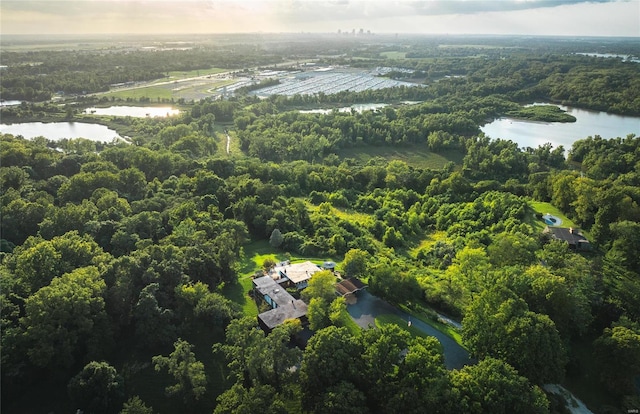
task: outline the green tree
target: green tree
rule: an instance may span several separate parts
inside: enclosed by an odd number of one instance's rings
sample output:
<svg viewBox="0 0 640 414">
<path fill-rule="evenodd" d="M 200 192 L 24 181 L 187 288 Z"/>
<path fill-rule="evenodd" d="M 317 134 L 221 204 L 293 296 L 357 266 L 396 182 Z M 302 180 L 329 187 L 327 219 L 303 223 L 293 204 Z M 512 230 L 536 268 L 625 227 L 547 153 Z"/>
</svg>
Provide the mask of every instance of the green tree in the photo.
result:
<svg viewBox="0 0 640 414">
<path fill-rule="evenodd" d="M 594 342 L 594 353 L 597 357 L 601 371 L 601 381 L 612 392 L 619 395 L 633 393 L 634 386 L 633 381 L 640 373 L 640 324 L 632 322 L 628 319 L 623 317 L 620 322 L 616 323 L 612 328 L 605 328 L 602 335 Z"/>
<path fill-rule="evenodd" d="M 543 391 L 538 387 L 530 384 L 526 378 L 519 375 L 517 371 L 506 363 L 498 359 L 486 358 L 475 365 L 452 371 L 450 375 L 451 381 L 451 396 L 454 408 L 451 412 L 460 412 L 476 414 L 492 413 L 499 414 L 519 413 L 542 414 L 549 412 L 549 403 Z"/>
<path fill-rule="evenodd" d="M 447 397 L 449 393 L 450 386 L 441 345 L 435 337 L 416 337 L 411 342 L 397 373 L 397 391 L 386 399 L 384 407 L 390 412 L 419 414 L 426 411 L 436 413 L 456 412 L 451 407 Z"/>
<path fill-rule="evenodd" d="M 300 371 L 300 384 L 303 394 L 302 401 L 304 409 L 313 410 L 319 407 L 324 396 L 324 391 L 345 381 L 358 385 L 363 374 L 363 364 L 361 356 L 363 349 L 357 338 L 350 335 L 347 329 L 330 326 L 317 332 L 309 341 L 305 349 Z"/>
<path fill-rule="evenodd" d="M 213 353 L 222 352 L 226 356 L 231 373 L 235 378 L 237 383 L 243 383 L 252 384 L 253 380 L 250 373 L 250 361 L 253 351 L 259 344 L 264 336 L 263 332 L 258 328 L 256 319 L 251 317 L 246 317 L 238 319 L 232 320 L 225 330 L 225 344 L 214 344 L 213 349 Z"/>
<path fill-rule="evenodd" d="M 98 355 L 108 346 L 109 328 L 103 296 L 105 289 L 105 283 L 101 278 L 97 268 L 93 267 L 79 268 L 53 280 L 49 286 L 43 287 L 25 301 L 25 316 L 20 320 L 26 331 L 26 338 L 29 344 L 28 354 L 33 363 L 42 367 L 70 367 L 80 354 Z"/>
<path fill-rule="evenodd" d="M 121 411 L 120 410 L 120 414 L 153 414 L 153 410 L 151 407 L 147 407 L 141 399 L 136 395 L 125 402 Z"/>
<path fill-rule="evenodd" d="M 320 401 L 314 411 L 320 414 L 366 414 L 370 412 L 367 406 L 367 400 L 365 394 L 354 386 L 351 382 L 346 381 L 342 381 L 329 387 L 323 393 Z"/>
<path fill-rule="evenodd" d="M 494 357 L 502 358 L 535 384 L 541 384 L 560 381 L 563 377 L 566 360 L 566 353 L 562 342 L 554 323 L 548 316 L 529 311 L 526 302 L 506 288 L 493 288 L 485 291 L 476 298 L 467 309 L 463 321 L 463 338 L 472 353 L 479 358 Z"/>
<path fill-rule="evenodd" d="M 302 352 L 297 348 L 288 346 L 292 338 L 302 330 L 301 322 L 297 319 L 288 321 L 277 327 L 268 335 L 262 338 L 256 345 L 251 352 L 250 358 L 248 362 L 250 372 L 255 383 L 275 386 L 276 391 L 282 391 L 283 386 L 288 383 L 291 378 L 297 375 L 290 369 L 300 363 Z"/>
<path fill-rule="evenodd" d="M 538 248 L 536 241 L 532 238 L 520 233 L 511 234 L 507 233 L 501 233 L 496 235 L 493 242 L 488 246 L 487 251 L 491 264 L 497 267 L 516 265 L 522 265 L 524 266 L 532 264 L 536 259 L 535 252 Z"/>
<path fill-rule="evenodd" d="M 332 272 L 328 270 L 324 270 L 313 274 L 312 278 L 309 280 L 308 285 L 302 292 L 303 299 L 308 300 L 312 298 L 319 298 L 324 300 L 328 306 L 336 297 L 335 286 L 336 279 Z"/>
<path fill-rule="evenodd" d="M 269 242 L 272 247 L 277 248 L 281 246 L 283 242 L 283 236 L 279 229 L 275 228 L 272 232 L 270 237 Z"/>
<path fill-rule="evenodd" d="M 189 403 L 195 400 L 199 400 L 206 392 L 207 379 L 203 363 L 197 360 L 192 350 L 193 345 L 179 338 L 174 344 L 174 351 L 167 357 L 159 355 L 153 357 L 152 361 L 157 372 L 166 369 L 178 383 L 165 388 L 167 395 L 182 394 L 185 403 Z"/>
<path fill-rule="evenodd" d="M 358 249 L 350 249 L 345 255 L 343 262 L 343 269 L 346 276 L 351 277 L 361 277 L 367 275 L 368 268 L 371 258 L 368 252 Z"/>
<path fill-rule="evenodd" d="M 283 400 L 273 387 L 269 385 L 257 385 L 247 388 L 240 383 L 236 383 L 229 389 L 220 395 L 217 399 L 217 404 L 213 414 L 230 414 L 243 413 L 250 414 L 254 413 L 275 414 L 285 414 L 289 412 Z"/>
<path fill-rule="evenodd" d="M 329 318 L 328 311 L 328 306 L 327 301 L 323 299 L 318 297 L 314 297 L 310 300 L 307 311 L 307 316 L 309 323 L 309 328 L 314 331 L 316 331 L 329 326 L 331 322 Z"/>
<path fill-rule="evenodd" d="M 151 348 L 157 346 L 170 344 L 172 340 L 176 337 L 176 328 L 174 324 L 174 312 L 170 309 L 161 307 L 158 301 L 157 296 L 160 286 L 158 283 L 151 283 L 142 289 L 139 295 L 139 298 L 133 310 L 133 314 L 135 322 L 135 333 L 138 346 Z"/>
<path fill-rule="evenodd" d="M 69 395 L 74 406 L 83 410 L 94 413 L 115 413 L 122 403 L 124 395 L 124 386 L 122 377 L 117 373 L 116 369 L 106 362 L 100 362 L 92 361 L 85 366 L 77 375 L 72 378 L 68 384 L 68 389 Z"/>
</svg>

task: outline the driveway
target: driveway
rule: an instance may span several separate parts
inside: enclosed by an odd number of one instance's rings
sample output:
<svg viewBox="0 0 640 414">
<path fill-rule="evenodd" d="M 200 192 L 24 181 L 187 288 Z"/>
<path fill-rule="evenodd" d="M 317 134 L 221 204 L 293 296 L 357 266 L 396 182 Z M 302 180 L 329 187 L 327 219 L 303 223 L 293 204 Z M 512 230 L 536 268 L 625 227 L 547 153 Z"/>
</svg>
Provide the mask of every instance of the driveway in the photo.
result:
<svg viewBox="0 0 640 414">
<path fill-rule="evenodd" d="M 347 311 L 356 323 L 363 328 L 375 327 L 375 317 L 384 314 L 395 314 L 408 321 L 409 321 L 410 315 L 396 308 L 388 303 L 364 290 L 356 293 L 356 302 L 347 305 Z M 422 321 L 413 317 L 411 321 L 412 326 L 417 328 L 427 334 L 436 337 L 443 346 L 445 365 L 448 369 L 459 369 L 466 365 L 470 365 L 476 362 L 469 357 L 468 352 L 451 338 Z"/>
</svg>

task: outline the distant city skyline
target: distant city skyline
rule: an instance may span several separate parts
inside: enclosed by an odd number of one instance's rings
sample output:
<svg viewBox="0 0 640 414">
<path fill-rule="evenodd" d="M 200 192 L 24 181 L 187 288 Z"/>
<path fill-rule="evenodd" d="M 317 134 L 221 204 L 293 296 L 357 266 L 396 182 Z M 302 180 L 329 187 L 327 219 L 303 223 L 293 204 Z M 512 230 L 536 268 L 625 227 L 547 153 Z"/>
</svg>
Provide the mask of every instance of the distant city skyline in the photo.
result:
<svg viewBox="0 0 640 414">
<path fill-rule="evenodd" d="M 0 33 L 5 34 L 130 34 L 297 32 L 350 33 L 355 30 L 355 34 L 379 33 L 467 34 L 593 36 L 640 37 L 640 0 L 425 0 L 421 1 L 399 0 L 211 0 L 1 0 L 0 5 Z"/>
</svg>

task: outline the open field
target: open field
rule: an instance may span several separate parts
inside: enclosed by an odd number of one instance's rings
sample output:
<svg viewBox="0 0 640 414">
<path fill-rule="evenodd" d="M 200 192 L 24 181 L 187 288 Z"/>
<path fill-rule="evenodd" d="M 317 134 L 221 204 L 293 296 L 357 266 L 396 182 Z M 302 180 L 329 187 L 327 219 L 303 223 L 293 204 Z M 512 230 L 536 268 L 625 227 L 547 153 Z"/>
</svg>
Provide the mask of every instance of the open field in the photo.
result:
<svg viewBox="0 0 640 414">
<path fill-rule="evenodd" d="M 137 100 L 141 98 L 148 98 L 152 100 L 163 99 L 183 99 L 187 101 L 196 100 L 208 97 L 214 96 L 216 89 L 236 83 L 235 79 L 199 78 L 196 80 L 167 82 L 166 80 L 161 80 L 147 86 L 131 88 L 117 89 L 99 95 L 125 100 L 130 99 Z"/>
<path fill-rule="evenodd" d="M 388 59 L 405 59 L 406 55 L 406 52 L 392 51 L 387 51 L 389 52 L 384 52 L 380 53 L 381 56 Z"/>
<path fill-rule="evenodd" d="M 366 163 L 373 158 L 380 157 L 388 161 L 395 160 L 400 160 L 405 162 L 409 165 L 417 168 L 440 169 L 444 168 L 449 162 L 453 162 L 457 165 L 461 165 L 464 156 L 461 152 L 453 150 L 445 151 L 438 153 L 430 152 L 424 147 L 413 145 L 394 147 L 382 146 L 378 147 L 372 146 L 343 149 L 337 152 L 341 158 L 353 158 L 362 163 Z"/>
</svg>

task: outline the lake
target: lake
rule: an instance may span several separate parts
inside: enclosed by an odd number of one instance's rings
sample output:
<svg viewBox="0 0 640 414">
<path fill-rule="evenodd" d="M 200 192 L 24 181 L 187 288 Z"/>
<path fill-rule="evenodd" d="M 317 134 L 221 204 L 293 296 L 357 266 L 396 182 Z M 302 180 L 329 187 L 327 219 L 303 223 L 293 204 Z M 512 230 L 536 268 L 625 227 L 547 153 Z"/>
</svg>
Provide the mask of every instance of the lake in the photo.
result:
<svg viewBox="0 0 640 414">
<path fill-rule="evenodd" d="M 107 116 L 123 116 L 138 117 L 142 118 L 147 117 L 164 117 L 178 115 L 180 110 L 169 107 L 149 107 L 127 106 L 112 106 L 103 108 L 96 107 L 92 107 L 85 109 L 84 113 L 89 114 Z"/>
<path fill-rule="evenodd" d="M 548 142 L 555 147 L 562 145 L 569 150 L 575 141 L 591 136 L 599 135 L 603 138 L 625 137 L 632 132 L 640 137 L 640 117 L 618 115 L 557 105 L 559 107 L 576 118 L 575 123 L 543 122 L 528 121 L 510 118 L 500 118 L 479 128 L 489 137 L 512 140 L 522 147 L 530 147 L 535 148 Z"/>
<path fill-rule="evenodd" d="M 103 125 L 77 122 L 54 122 L 50 123 L 34 122 L 29 122 L 25 123 L 0 124 L 0 132 L 16 136 L 20 135 L 27 139 L 32 139 L 39 136 L 55 141 L 67 138 L 85 138 L 93 141 L 102 142 L 110 142 L 115 138 L 121 138 L 115 131 Z"/>
</svg>

